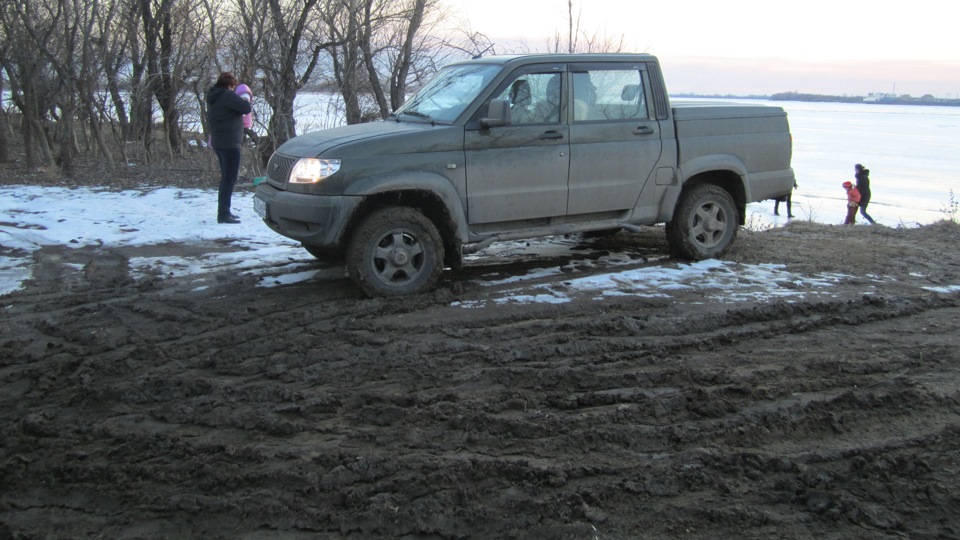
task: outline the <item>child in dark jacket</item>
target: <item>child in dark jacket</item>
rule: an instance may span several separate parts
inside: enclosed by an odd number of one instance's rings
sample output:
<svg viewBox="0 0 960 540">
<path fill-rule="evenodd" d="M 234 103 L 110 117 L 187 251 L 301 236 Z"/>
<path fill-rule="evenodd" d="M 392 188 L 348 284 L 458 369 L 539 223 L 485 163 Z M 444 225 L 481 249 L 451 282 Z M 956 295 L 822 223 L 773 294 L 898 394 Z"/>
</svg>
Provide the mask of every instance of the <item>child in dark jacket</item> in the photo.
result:
<svg viewBox="0 0 960 540">
<path fill-rule="evenodd" d="M 858 211 L 861 196 L 856 187 L 851 182 L 847 181 L 842 184 L 847 193 L 847 214 L 843 225 L 851 225 L 855 224 L 857 209 Z"/>
</svg>

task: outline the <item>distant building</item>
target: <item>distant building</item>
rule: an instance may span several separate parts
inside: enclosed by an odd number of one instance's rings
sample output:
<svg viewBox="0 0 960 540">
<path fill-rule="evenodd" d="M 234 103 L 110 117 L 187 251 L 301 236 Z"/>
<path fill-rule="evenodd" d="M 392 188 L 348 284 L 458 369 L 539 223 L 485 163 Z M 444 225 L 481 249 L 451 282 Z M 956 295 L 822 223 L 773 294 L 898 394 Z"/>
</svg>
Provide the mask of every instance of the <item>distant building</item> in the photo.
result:
<svg viewBox="0 0 960 540">
<path fill-rule="evenodd" d="M 888 102 L 892 102 L 898 99 L 896 95 L 891 93 L 869 93 L 863 100 L 863 102 L 867 103 Z"/>
</svg>

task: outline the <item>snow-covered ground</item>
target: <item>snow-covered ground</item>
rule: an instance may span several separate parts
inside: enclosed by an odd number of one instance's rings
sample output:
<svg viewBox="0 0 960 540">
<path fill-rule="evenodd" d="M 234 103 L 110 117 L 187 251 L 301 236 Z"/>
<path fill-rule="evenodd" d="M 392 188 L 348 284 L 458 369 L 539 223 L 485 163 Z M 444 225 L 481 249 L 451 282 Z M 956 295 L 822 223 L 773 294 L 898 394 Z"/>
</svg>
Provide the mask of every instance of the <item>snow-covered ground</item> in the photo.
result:
<svg viewBox="0 0 960 540">
<path fill-rule="evenodd" d="M 152 275 L 182 276 L 229 269 L 262 277 L 260 286 L 269 287 L 314 279 L 319 272 L 313 258 L 297 243 L 275 234 L 262 223 L 252 211 L 252 193 L 238 193 L 233 200 L 243 222 L 235 226 L 215 222 L 216 192 L 212 190 L 159 189 L 116 192 L 86 188 L 45 188 L 30 186 L 0 187 L 0 295 L 19 289 L 31 276 L 34 251 L 44 246 L 55 245 L 78 247 L 161 246 L 165 243 L 192 243 L 211 247 L 210 251 L 186 258 L 158 253 L 150 257 L 135 257 L 129 261 L 134 277 Z M 803 279 L 773 265 L 733 269 L 733 264 L 712 260 L 671 268 L 617 269 L 616 257 L 600 262 L 613 271 L 603 275 L 567 280 L 562 291 L 540 286 L 522 292 L 523 282 L 561 271 L 555 268 L 516 278 L 518 291 L 495 301 L 565 302 L 572 293 L 592 292 L 599 297 L 622 294 L 656 296 L 669 289 L 697 287 L 711 290 L 714 295 L 736 295 L 738 289 L 754 289 L 762 283 L 769 296 L 789 295 L 791 289 L 780 287 L 778 283 Z M 543 254 L 573 253 L 565 242 L 547 238 L 521 244 L 524 251 Z M 771 204 L 756 203 L 750 209 L 754 226 L 773 226 Z M 805 283 L 827 287 L 833 278 L 826 276 Z M 491 245 L 490 251 L 521 249 L 507 243 Z M 889 221 L 880 210 L 874 214 L 880 221 Z"/>
</svg>

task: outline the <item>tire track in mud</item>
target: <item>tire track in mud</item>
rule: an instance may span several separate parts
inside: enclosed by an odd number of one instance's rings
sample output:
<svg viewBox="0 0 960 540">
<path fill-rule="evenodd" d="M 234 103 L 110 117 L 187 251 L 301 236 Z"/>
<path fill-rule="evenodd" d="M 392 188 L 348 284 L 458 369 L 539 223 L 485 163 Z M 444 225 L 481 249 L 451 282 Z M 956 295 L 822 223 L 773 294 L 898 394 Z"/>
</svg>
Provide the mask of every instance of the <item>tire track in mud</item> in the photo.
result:
<svg viewBox="0 0 960 540">
<path fill-rule="evenodd" d="M 759 506 L 775 491 L 786 510 L 803 509 L 825 523 L 850 522 L 882 532 L 904 527 L 904 518 L 875 522 L 877 502 L 869 497 L 835 496 L 827 487 L 850 468 L 896 475 L 905 462 L 921 480 L 931 466 L 898 456 L 956 440 L 955 422 L 923 423 L 897 444 L 858 443 L 862 428 L 854 429 L 848 446 L 811 452 L 825 436 L 841 434 L 849 422 L 908 425 L 943 405 L 913 388 L 873 390 L 869 399 L 850 394 L 852 380 L 881 385 L 912 366 L 903 360 L 858 368 L 840 388 L 825 387 L 816 374 L 848 363 L 836 359 L 804 369 L 772 359 L 747 368 L 715 350 L 756 358 L 759 350 L 731 351 L 778 338 L 830 332 L 838 324 L 878 324 L 956 306 L 956 300 L 917 298 L 879 307 L 875 301 L 768 306 L 672 319 L 667 306 L 643 317 L 643 302 L 605 306 L 602 313 L 519 311 L 505 320 L 480 316 L 466 321 L 421 315 L 421 309 L 438 310 L 432 298 L 415 303 L 384 301 L 272 307 L 229 325 L 213 316 L 218 302 L 189 309 L 172 297 L 167 304 L 141 309 L 136 301 L 111 303 L 113 326 L 159 327 L 151 333 L 128 332 L 117 341 L 145 352 L 135 355 L 111 342 L 68 339 L 84 359 L 65 379 L 54 402 L 109 414 L 89 424 L 62 412 L 39 410 L 20 420 L 20 430 L 40 439 L 60 437 L 68 424 L 76 434 L 65 441 L 78 461 L 51 465 L 47 473 L 82 491 L 117 482 L 117 476 L 162 488 L 149 494 L 120 489 L 120 500 L 165 512 L 176 510 L 227 517 L 232 504 L 259 508 L 257 522 L 328 532 L 333 523 L 353 523 L 353 532 L 375 535 L 453 533 L 484 517 L 489 534 L 502 533 L 515 518 L 495 518 L 521 505 L 525 515 L 549 515 L 559 524 L 530 530 L 579 534 L 629 514 L 629 507 L 640 502 L 667 518 L 657 529 L 667 533 L 703 520 L 774 527 L 782 525 L 770 516 L 716 501 L 723 494 L 749 499 L 758 482 L 767 487 L 753 496 Z M 480 497 L 484 506 L 434 523 L 431 519 Z M 639 523 L 619 524 L 621 534 L 643 531 Z M 911 403 L 912 414 L 897 413 L 897 403 Z M 103 448 L 111 449 L 99 465 L 91 458 Z M 258 504 L 251 491 L 271 498 L 272 504 Z M 76 509 L 106 519 L 99 507 Z M 192 328 L 191 333 L 175 337 L 171 328 Z M 92 320 L 94 315 L 82 309 L 71 315 Z M 263 447 L 250 440 L 282 440 Z M 129 369 L 112 367 L 123 357 Z M 216 497 L 210 492 L 237 485 Z M 871 493 L 869 482 L 855 493 Z"/>
<path fill-rule="evenodd" d="M 948 397 L 932 396 L 907 384 L 904 389 L 870 390 L 867 399 L 858 397 L 858 387 L 870 388 L 891 381 L 920 366 L 916 357 L 859 366 L 835 388 L 824 385 L 820 369 L 836 369 L 849 361 L 842 358 L 811 366 L 809 375 L 790 363 L 768 367 L 745 380 L 719 373 L 715 362 L 728 363 L 730 356 L 710 354 L 713 338 L 693 337 L 677 344 L 674 335 L 664 348 L 679 358 L 659 358 L 660 351 L 635 358 L 636 350 L 596 367 L 605 350 L 531 345 L 525 350 L 513 342 L 501 347 L 514 353 L 503 357 L 495 346 L 486 362 L 503 362 L 509 368 L 480 370 L 487 376 L 456 387 L 463 400 L 462 387 L 513 389 L 487 398 L 466 399 L 486 403 L 486 408 L 465 417 L 457 428 L 479 430 L 470 442 L 488 445 L 474 457 L 501 456 L 493 461 L 507 468 L 501 449 L 505 439 L 536 440 L 533 453 L 528 445 L 516 448 L 516 454 L 551 460 L 598 463 L 616 462 L 618 454 L 639 455 L 655 464 L 672 452 L 680 452 L 682 468 L 713 469 L 709 479 L 678 474 L 675 461 L 659 481 L 647 474 L 629 483 L 632 491 L 659 496 L 697 490 L 713 490 L 718 477 L 746 475 L 748 485 L 771 475 L 783 476 L 771 489 L 793 489 L 779 495 L 785 507 L 798 506 L 833 522 L 850 523 L 873 530 L 871 535 L 894 534 L 906 525 L 903 517 L 876 518 L 878 507 L 873 495 L 889 478 L 855 492 L 860 499 L 826 494 L 848 466 L 856 470 L 878 455 L 923 453 L 932 442 L 941 451 L 956 440 L 956 371 L 929 375 L 954 381 Z M 956 312 L 956 301 L 918 300 L 892 312 L 864 314 L 846 304 L 835 310 L 866 325 L 947 309 Z M 630 469 L 609 465 L 613 470 L 585 472 L 569 464 L 544 475 L 564 486 L 566 477 L 595 477 L 613 494 L 623 487 L 614 478 L 630 477 Z M 843 317 L 831 316 L 818 324 L 800 324 L 800 330 L 811 334 L 831 330 Z M 905 432 L 898 440 L 863 438 L 864 432 L 889 430 L 892 423 Z M 779 333 L 754 331 L 730 341 L 736 344 L 767 340 Z M 715 509 L 709 520 L 750 521 L 750 517 L 730 507 L 728 516 Z M 922 501 L 927 495 L 911 476 L 931 469 L 925 466 L 901 479 Z M 850 431 L 838 448 L 823 448 L 823 440 Z M 832 357 L 841 338 L 811 352 Z M 952 408 L 951 414 L 935 422 L 923 421 L 929 413 Z M 934 355 L 950 351 L 957 341 L 948 338 L 947 342 L 933 347 Z M 934 482 L 933 489 L 948 500 L 949 485 Z M 813 473 L 825 463 L 836 468 L 839 460 L 839 472 Z M 695 510 L 704 502 L 717 509 L 717 500 L 696 500 L 688 509 Z M 749 448 L 726 458 L 722 448 Z M 782 526 L 766 516 L 754 525 Z M 553 336 L 537 334 L 536 342 L 549 342 Z M 738 494 L 729 484 L 722 484 L 723 493 Z M 695 366 L 705 359 L 715 359 L 707 368 Z M 770 494 L 760 494 L 754 502 L 762 505 Z M 740 403 L 752 403 L 747 415 L 740 409 Z M 676 501 L 662 508 L 667 516 Z M 653 368 L 638 370 L 636 361 Z M 536 459 L 525 465 L 536 470 Z M 866 424 L 850 427 L 845 421 Z M 578 358 L 591 358 L 579 366 Z M 689 353 L 698 358 L 686 362 Z"/>
</svg>

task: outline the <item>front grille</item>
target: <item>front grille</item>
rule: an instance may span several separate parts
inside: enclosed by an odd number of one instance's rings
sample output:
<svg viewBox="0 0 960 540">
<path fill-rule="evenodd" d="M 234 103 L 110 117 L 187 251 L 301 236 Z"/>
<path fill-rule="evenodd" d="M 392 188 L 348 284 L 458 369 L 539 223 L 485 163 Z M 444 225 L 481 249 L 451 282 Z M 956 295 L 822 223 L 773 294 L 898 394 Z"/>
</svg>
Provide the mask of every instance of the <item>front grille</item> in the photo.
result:
<svg viewBox="0 0 960 540">
<path fill-rule="evenodd" d="M 275 152 L 271 157 L 268 163 L 267 172 L 268 182 L 278 187 L 284 187 L 287 182 L 291 171 L 298 158 L 295 158 L 281 155 Z"/>
</svg>

